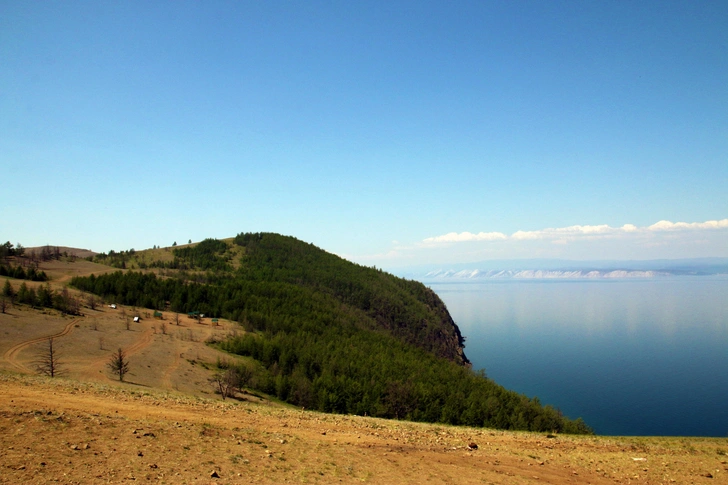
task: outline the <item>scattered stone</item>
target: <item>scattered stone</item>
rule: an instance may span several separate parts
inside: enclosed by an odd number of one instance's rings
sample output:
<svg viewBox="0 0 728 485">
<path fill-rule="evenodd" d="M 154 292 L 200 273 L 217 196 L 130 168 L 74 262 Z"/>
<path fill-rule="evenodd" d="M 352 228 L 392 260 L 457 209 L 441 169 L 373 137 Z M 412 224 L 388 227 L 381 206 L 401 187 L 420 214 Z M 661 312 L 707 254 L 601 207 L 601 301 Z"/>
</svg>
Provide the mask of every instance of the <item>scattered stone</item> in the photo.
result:
<svg viewBox="0 0 728 485">
<path fill-rule="evenodd" d="M 704 477 L 709 478 L 714 478 L 712 474 L 709 472 L 705 474 L 704 473 Z"/>
<path fill-rule="evenodd" d="M 210 476 L 212 478 L 220 478 L 219 473 L 218 475 L 217 471 L 213 471 Z"/>
<path fill-rule="evenodd" d="M 468 446 L 467 446 L 469 450 L 476 450 L 478 449 L 478 445 L 476 443 L 473 442 L 469 443 Z"/>
<path fill-rule="evenodd" d="M 154 464 L 149 464 L 149 466 L 148 464 L 149 468 L 153 469 L 157 469 L 158 467 L 158 465 Z"/>
<path fill-rule="evenodd" d="M 144 456 L 142 451 L 138 451 L 137 455 L 140 457 Z"/>
</svg>

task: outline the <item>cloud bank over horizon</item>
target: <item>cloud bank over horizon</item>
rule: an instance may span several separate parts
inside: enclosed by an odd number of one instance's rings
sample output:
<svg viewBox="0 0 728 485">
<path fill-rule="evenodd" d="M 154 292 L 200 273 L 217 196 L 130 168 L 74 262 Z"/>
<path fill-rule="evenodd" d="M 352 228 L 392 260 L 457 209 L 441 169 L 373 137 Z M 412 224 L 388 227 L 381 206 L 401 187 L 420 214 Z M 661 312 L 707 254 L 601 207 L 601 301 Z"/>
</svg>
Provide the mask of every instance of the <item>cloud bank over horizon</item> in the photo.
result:
<svg viewBox="0 0 728 485">
<path fill-rule="evenodd" d="M 576 225 L 560 228 L 547 228 L 539 230 L 529 231 L 518 230 L 510 236 L 500 232 L 480 232 L 476 234 L 468 232 L 457 233 L 453 232 L 438 236 L 426 238 L 422 241 L 423 245 L 449 244 L 453 243 L 479 241 L 528 240 L 540 240 L 547 239 L 559 242 L 566 242 L 580 238 L 596 238 L 613 237 L 626 234 L 653 233 L 665 231 L 698 231 L 720 229 L 728 229 L 728 218 L 724 219 L 690 223 L 682 222 L 674 223 L 666 220 L 662 220 L 652 225 L 640 228 L 632 224 L 627 224 L 616 228 L 605 224 L 601 225 Z"/>
<path fill-rule="evenodd" d="M 490 259 L 526 259 L 530 258 L 591 259 L 676 259 L 706 257 L 728 257 L 728 218 L 701 222 L 676 222 L 661 220 L 653 224 L 642 227 L 628 223 L 618 227 L 613 227 L 607 224 L 595 225 L 580 225 L 532 230 L 518 230 L 510 234 L 495 231 L 467 232 L 452 232 L 427 238 L 409 245 L 394 241 L 392 250 L 382 254 L 350 258 L 362 262 L 378 262 L 385 266 L 422 264 L 427 263 L 462 263 Z"/>
</svg>

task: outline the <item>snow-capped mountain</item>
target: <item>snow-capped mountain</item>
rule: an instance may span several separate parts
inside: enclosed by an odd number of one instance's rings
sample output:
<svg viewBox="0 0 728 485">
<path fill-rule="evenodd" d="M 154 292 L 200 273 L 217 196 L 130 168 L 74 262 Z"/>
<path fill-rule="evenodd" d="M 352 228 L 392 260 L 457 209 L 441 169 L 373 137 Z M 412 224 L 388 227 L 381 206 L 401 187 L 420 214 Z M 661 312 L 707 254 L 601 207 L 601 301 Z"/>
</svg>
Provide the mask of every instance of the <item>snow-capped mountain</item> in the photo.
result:
<svg viewBox="0 0 728 485">
<path fill-rule="evenodd" d="M 447 270 L 437 270 L 429 272 L 423 276 L 427 279 L 587 279 L 632 278 L 652 278 L 669 275 L 671 273 L 651 270 L 642 271 L 632 270 L 612 270 L 608 271 L 602 270 L 487 270 L 470 269 L 461 271 Z"/>
<path fill-rule="evenodd" d="M 446 280 L 521 279 L 637 279 L 658 278 L 674 276 L 695 276 L 728 275 L 728 258 L 697 258 L 677 260 L 601 260 L 587 261 L 532 259 L 514 260 L 492 260 L 467 263 L 448 264 L 438 267 L 434 265 L 423 265 L 389 270 L 397 275 L 418 280 Z"/>
</svg>

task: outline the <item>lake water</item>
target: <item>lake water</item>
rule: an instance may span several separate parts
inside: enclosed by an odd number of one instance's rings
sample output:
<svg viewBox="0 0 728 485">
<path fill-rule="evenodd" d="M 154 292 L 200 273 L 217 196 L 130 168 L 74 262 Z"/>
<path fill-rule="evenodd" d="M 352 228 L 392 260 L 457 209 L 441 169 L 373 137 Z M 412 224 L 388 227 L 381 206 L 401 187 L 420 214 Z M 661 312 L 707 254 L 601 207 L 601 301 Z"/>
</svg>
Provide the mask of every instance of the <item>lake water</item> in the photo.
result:
<svg viewBox="0 0 728 485">
<path fill-rule="evenodd" d="M 465 352 L 475 369 L 485 369 L 488 376 L 505 387 L 530 396 L 538 396 L 542 403 L 554 405 L 571 418 L 581 417 L 601 435 L 728 436 L 728 275 L 695 277 L 683 276 L 641 280 L 592 281 L 588 280 L 505 280 L 470 282 L 425 281 L 446 303 L 451 314 L 467 339 Z"/>
</svg>

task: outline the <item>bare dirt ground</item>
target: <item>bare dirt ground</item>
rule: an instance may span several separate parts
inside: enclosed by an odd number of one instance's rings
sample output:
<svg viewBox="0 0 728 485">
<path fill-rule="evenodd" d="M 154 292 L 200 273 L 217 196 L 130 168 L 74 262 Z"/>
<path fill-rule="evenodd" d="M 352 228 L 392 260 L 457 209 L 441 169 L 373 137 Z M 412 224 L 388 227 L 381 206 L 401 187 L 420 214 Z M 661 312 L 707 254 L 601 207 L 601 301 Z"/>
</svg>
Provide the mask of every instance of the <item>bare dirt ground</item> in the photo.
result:
<svg viewBox="0 0 728 485">
<path fill-rule="evenodd" d="M 217 326 L 197 321 L 181 315 L 179 325 L 175 324 L 175 315 L 170 312 L 163 312 L 163 319 L 156 319 L 150 310 L 128 308 L 119 305 L 116 310 L 101 306 L 95 310 L 84 308 L 82 317 L 65 317 L 52 310 L 40 311 L 18 306 L 9 309 L 6 314 L 0 314 L 0 369 L 36 374 L 38 365 L 47 351 L 49 338 L 53 337 L 63 376 L 74 380 L 110 383 L 117 379 L 110 372 L 107 366 L 113 352 L 122 347 L 130 363 L 130 371 L 125 377 L 126 381 L 142 387 L 184 391 L 196 395 L 213 394 L 209 383 L 210 371 L 202 364 L 213 365 L 219 360 L 234 360 L 235 356 L 229 356 L 205 344 L 210 338 L 220 338 L 238 331 L 236 324 L 222 320 Z M 135 314 L 141 314 L 141 323 L 131 321 Z"/>
<path fill-rule="evenodd" d="M 399 422 L 362 417 L 330 415 L 253 403 L 199 398 L 132 385 L 118 386 L 83 383 L 71 380 L 22 376 L 3 373 L 0 377 L 0 483 L 119 483 L 136 480 L 163 483 L 399 483 L 518 484 L 523 483 L 590 484 L 726 483 L 726 440 L 665 438 L 548 437 L 544 435 Z M 470 442 L 478 445 L 478 449 L 468 449 Z"/>
<path fill-rule="evenodd" d="M 207 339 L 240 331 L 235 323 L 223 321 L 217 327 L 181 316 L 177 326 L 172 312 L 164 312 L 163 320 L 153 318 L 149 310 L 120 307 L 83 308 L 83 317 L 64 317 L 57 313 L 13 306 L 0 318 L 0 483 L 123 483 L 137 481 L 178 484 L 191 483 L 327 483 L 590 484 L 651 484 L 728 483 L 728 439 L 627 437 L 575 437 L 422 424 L 303 411 L 245 394 L 238 400 L 220 400 L 208 381 L 211 371 L 206 367 L 220 359 L 236 359 L 204 344 Z M 52 379 L 38 376 L 36 367 L 52 335 L 64 376 Z M 120 347 L 127 352 L 131 369 L 124 384 L 114 379 L 107 366 L 112 352 Z M 61 284 L 69 274 L 81 274 L 90 268 L 54 268 L 54 285 Z M 134 313 L 142 315 L 141 323 L 125 323 Z"/>
</svg>

